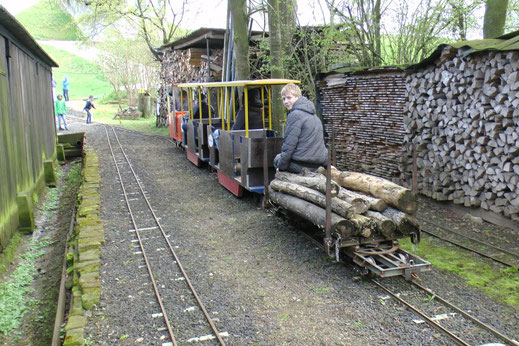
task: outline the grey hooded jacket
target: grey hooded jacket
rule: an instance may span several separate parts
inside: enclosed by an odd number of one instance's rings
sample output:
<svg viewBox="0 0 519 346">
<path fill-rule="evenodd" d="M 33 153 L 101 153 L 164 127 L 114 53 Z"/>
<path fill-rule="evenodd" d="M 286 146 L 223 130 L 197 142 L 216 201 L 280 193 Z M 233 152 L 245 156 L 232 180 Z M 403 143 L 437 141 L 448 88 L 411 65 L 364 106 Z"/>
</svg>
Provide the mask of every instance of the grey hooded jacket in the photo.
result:
<svg viewBox="0 0 519 346">
<path fill-rule="evenodd" d="M 291 160 L 303 163 L 325 165 L 327 161 L 327 150 L 324 143 L 323 133 L 323 129 L 321 121 L 317 116 L 314 104 L 302 95 L 294 104 L 292 109 L 287 117 L 286 129 L 282 147 L 281 156 L 278 167 L 281 170 L 287 170 Z"/>
</svg>

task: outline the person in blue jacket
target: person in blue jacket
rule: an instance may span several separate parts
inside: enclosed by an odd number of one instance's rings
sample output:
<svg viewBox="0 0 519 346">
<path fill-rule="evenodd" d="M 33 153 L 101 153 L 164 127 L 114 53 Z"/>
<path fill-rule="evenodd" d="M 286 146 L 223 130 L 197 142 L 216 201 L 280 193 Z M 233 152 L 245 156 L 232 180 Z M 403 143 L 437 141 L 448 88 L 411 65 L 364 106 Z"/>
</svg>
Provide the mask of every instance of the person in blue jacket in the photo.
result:
<svg viewBox="0 0 519 346">
<path fill-rule="evenodd" d="M 282 171 L 287 171 L 295 173 L 300 173 L 304 167 L 311 171 L 315 171 L 321 166 L 326 166 L 328 153 L 324 141 L 323 127 L 320 119 L 316 114 L 316 110 L 314 104 L 301 94 L 301 89 L 296 85 L 291 83 L 284 86 L 281 92 L 283 103 L 289 112 L 287 117 L 286 128 L 281 151 L 274 159 L 274 167 Z"/>
<path fill-rule="evenodd" d="M 65 101 L 69 101 L 69 85 L 70 83 L 67 76 L 65 76 L 63 81 L 62 84 L 63 98 L 64 96 Z"/>
</svg>

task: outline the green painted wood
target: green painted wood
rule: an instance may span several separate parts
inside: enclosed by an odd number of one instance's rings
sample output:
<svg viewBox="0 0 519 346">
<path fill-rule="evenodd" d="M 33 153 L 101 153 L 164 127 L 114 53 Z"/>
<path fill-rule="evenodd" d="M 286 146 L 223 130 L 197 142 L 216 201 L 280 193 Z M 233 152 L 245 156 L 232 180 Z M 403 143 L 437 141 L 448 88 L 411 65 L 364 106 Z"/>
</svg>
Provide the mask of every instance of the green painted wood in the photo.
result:
<svg viewBox="0 0 519 346">
<path fill-rule="evenodd" d="M 50 67 L 43 65 L 31 56 L 27 49 L 19 47 L 0 36 L 0 193 L 0 251 L 6 246 L 13 232 L 18 226 L 28 229 L 32 228 L 28 211 L 28 201 L 32 202 L 37 200 L 47 181 L 51 180 L 44 170 L 44 161 L 51 161 L 56 159 L 56 134 L 51 83 L 51 72 Z M 22 203 L 19 195 L 23 191 L 27 196 L 27 201 Z M 7 55 L 6 46 L 10 50 Z"/>
</svg>

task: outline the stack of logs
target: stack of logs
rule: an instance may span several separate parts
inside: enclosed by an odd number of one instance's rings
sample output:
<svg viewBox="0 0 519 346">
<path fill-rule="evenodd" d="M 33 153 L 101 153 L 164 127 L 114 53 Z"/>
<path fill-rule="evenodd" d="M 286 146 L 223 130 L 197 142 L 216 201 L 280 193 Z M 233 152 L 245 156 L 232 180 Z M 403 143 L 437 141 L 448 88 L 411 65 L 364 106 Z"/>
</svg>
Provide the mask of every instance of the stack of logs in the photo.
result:
<svg viewBox="0 0 519 346">
<path fill-rule="evenodd" d="M 207 57 L 205 49 L 191 49 L 183 50 L 173 50 L 165 52 L 161 65 L 161 71 L 160 75 L 161 81 L 161 87 L 159 92 L 160 106 L 160 114 L 166 118 L 168 108 L 167 101 L 167 93 L 171 88 L 174 83 L 199 82 L 221 80 L 221 67 L 223 63 L 223 54 L 221 49 L 214 49 L 210 51 L 210 58 Z M 207 77 L 207 64 L 210 64 L 210 75 Z"/>
<path fill-rule="evenodd" d="M 329 74 L 317 82 L 323 114 L 323 118 L 328 136 L 332 135 L 333 127 L 335 145 L 337 156 L 337 166 L 346 168 L 351 171 L 366 172 L 391 180 L 401 174 L 402 148 L 405 132 L 402 121 L 402 111 L 407 101 L 407 95 L 404 72 L 396 68 L 381 68 L 375 70 Z"/>
<path fill-rule="evenodd" d="M 392 240 L 403 236 L 418 235 L 418 224 L 411 214 L 415 212 L 417 207 L 416 197 L 411 191 L 385 179 L 361 173 L 351 172 L 341 172 L 332 166 L 331 173 L 332 180 L 331 189 L 331 206 L 332 210 L 331 219 L 332 229 L 335 235 L 343 240 L 365 238 Z M 318 226 L 324 228 L 326 224 L 326 170 L 321 167 L 316 174 L 306 171 L 300 175 L 284 172 L 277 172 L 275 178 L 270 184 L 269 197 L 273 203 Z"/>
<path fill-rule="evenodd" d="M 429 66 L 408 76 L 407 81 L 409 97 L 408 112 L 404 119 L 406 131 L 405 146 L 408 154 L 405 180 L 410 182 L 413 166 L 417 173 L 418 191 L 437 200 L 448 200 L 467 206 L 478 206 L 519 220 L 519 52 L 484 52 L 463 57 L 454 47 L 446 47 L 439 58 Z"/>
</svg>

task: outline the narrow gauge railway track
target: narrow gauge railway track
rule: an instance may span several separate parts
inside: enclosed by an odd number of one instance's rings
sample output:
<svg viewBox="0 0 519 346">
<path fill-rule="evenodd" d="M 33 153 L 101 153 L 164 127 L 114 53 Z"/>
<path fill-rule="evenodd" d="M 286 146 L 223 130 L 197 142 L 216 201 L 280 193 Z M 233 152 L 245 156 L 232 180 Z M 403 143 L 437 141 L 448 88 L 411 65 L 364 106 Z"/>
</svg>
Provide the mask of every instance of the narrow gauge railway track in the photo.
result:
<svg viewBox="0 0 519 346">
<path fill-rule="evenodd" d="M 466 250 L 477 254 L 481 256 L 492 260 L 508 267 L 519 267 L 519 253 L 504 249 L 503 246 L 497 246 L 493 244 L 500 240 L 497 237 L 480 235 L 486 238 L 484 241 L 463 233 L 455 231 L 437 223 L 420 217 L 416 217 L 421 223 L 420 228 L 422 232 L 446 242 L 450 243 Z M 429 227 L 424 227 L 425 223 L 435 228 L 436 232 Z M 484 250 L 489 249 L 486 251 L 493 251 L 489 253 Z M 515 245 L 509 244 L 507 246 L 513 246 Z M 488 238 L 494 238 L 492 241 Z M 456 236 L 456 240 L 452 238 Z M 470 244 L 465 244 L 466 241 Z"/>
<path fill-rule="evenodd" d="M 431 290 L 413 281 L 406 281 L 401 278 L 390 278 L 384 280 L 397 282 L 399 287 L 393 289 L 384 285 L 378 280 L 370 279 L 371 282 L 389 295 L 408 308 L 414 313 L 419 316 L 422 320 L 416 320 L 417 324 L 426 323 L 439 331 L 451 340 L 460 345 L 464 345 L 487 344 L 498 339 L 510 345 L 519 346 L 519 342 L 506 336 L 490 325 L 473 316 L 469 312 L 458 307 L 454 304 L 439 296 Z M 324 251 L 324 245 L 313 236 L 304 231 L 300 231 L 303 235 Z M 413 303 L 402 298 L 403 295 L 414 295 Z M 433 311 L 442 309 L 449 309 L 453 312 L 438 314 Z M 442 307 L 432 306 L 431 301 L 437 301 Z M 411 291 L 408 290 L 411 285 L 419 289 Z M 444 323 L 436 321 L 444 319 Z M 398 293 L 394 293 L 395 290 L 402 291 Z M 402 293 L 403 289 L 408 292 Z M 340 263 L 345 263 L 342 259 Z M 437 316 L 428 316 L 433 314 Z M 449 344 L 448 340 L 445 344 Z"/>
<path fill-rule="evenodd" d="M 164 322 L 171 344 L 185 343 L 194 340 L 207 340 L 214 339 L 221 345 L 225 345 L 222 337 L 227 334 L 219 332 L 195 290 L 174 249 L 167 235 L 153 209 L 145 193 L 144 188 L 135 171 L 119 140 L 116 130 L 110 126 L 104 126 L 112 157 L 123 192 L 124 198 L 133 227 L 149 276 Z M 164 265 L 166 256 L 171 265 Z M 157 332 L 163 332 L 160 328 Z"/>
</svg>

